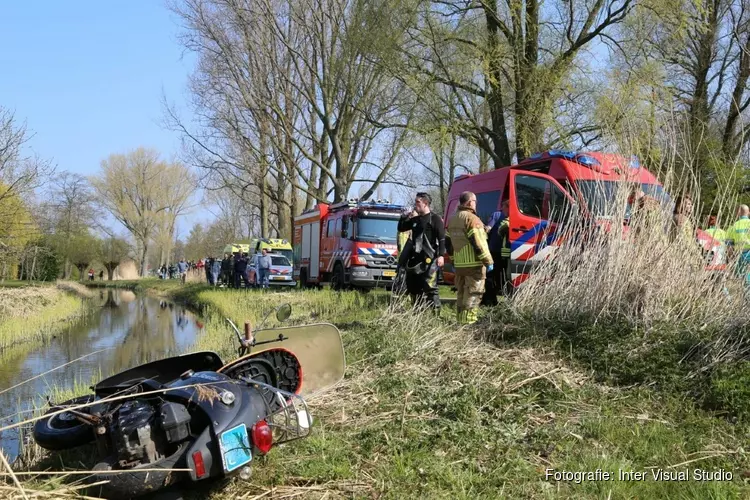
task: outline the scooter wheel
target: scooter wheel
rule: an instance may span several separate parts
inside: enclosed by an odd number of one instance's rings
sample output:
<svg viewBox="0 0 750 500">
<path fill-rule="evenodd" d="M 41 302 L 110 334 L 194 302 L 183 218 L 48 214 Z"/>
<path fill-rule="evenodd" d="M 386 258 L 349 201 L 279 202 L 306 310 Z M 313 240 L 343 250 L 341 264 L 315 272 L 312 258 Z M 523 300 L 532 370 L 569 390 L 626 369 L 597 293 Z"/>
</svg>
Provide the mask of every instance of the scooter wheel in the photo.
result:
<svg viewBox="0 0 750 500">
<path fill-rule="evenodd" d="M 92 426 L 82 423 L 69 413 L 60 413 L 38 420 L 35 424 L 33 430 L 33 438 L 38 445 L 49 450 L 61 450 L 80 446 L 93 441 L 95 437 Z M 48 410 L 45 414 L 50 414 L 59 411 L 60 407 L 78 405 L 93 402 L 95 395 L 87 395 L 66 401 Z M 87 407 L 79 409 L 80 413 L 90 413 L 92 407 Z"/>
<path fill-rule="evenodd" d="M 114 466 L 118 460 L 113 456 L 96 465 L 93 470 L 98 472 L 88 480 L 93 481 L 110 481 L 106 484 L 92 488 L 96 495 L 111 499 L 125 499 L 137 497 L 152 493 L 188 478 L 188 472 L 171 470 L 185 467 L 185 454 L 192 442 L 188 441 L 180 444 L 175 452 L 168 456 L 155 462 L 141 465 L 127 469 L 128 473 Z M 138 469 L 148 469 L 142 472 Z M 107 471 L 114 471 L 109 475 Z"/>
</svg>

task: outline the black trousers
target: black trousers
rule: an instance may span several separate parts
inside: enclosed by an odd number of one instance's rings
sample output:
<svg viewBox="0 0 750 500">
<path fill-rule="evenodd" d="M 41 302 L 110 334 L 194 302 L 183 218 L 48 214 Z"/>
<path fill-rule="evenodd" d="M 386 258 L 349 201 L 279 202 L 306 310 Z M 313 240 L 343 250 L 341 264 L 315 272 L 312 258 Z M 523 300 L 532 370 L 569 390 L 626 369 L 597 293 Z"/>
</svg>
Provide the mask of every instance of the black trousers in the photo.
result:
<svg viewBox="0 0 750 500">
<path fill-rule="evenodd" d="M 500 294 L 510 296 L 512 289 L 510 267 L 510 259 L 501 257 L 501 254 L 492 252 L 492 256 L 494 264 L 492 273 L 488 273 L 485 285 L 485 292 L 479 305 L 493 306 L 498 304 L 497 297 Z"/>
<path fill-rule="evenodd" d="M 233 278 L 234 284 L 234 288 L 240 288 L 242 285 L 243 287 L 247 285 L 247 281 L 244 272 L 235 269 Z"/>
<path fill-rule="evenodd" d="M 426 305 L 436 310 L 440 309 L 441 305 L 437 283 L 437 266 L 435 262 L 432 262 L 429 267 L 428 272 L 417 274 L 407 272 L 406 277 L 406 288 L 412 299 L 414 305 Z"/>
</svg>

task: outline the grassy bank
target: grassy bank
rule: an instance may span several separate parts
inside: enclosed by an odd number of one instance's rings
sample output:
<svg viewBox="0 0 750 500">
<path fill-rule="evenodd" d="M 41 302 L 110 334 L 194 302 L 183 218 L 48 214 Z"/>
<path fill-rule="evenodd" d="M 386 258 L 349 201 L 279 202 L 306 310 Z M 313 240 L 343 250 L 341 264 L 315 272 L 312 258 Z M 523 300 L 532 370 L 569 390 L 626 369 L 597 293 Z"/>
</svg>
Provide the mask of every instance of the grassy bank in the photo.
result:
<svg viewBox="0 0 750 500">
<path fill-rule="evenodd" d="M 79 317 L 86 312 L 84 299 L 89 291 L 75 283 L 60 282 L 56 285 L 22 285 L 11 282 L 8 287 L 0 286 L 0 350 L 5 351 L 20 344 L 47 339 L 67 328 L 70 321 Z"/>
<path fill-rule="evenodd" d="M 644 388 L 619 388 L 601 384 L 585 372 L 575 370 L 542 342 L 522 347 L 498 346 L 482 340 L 491 323 L 460 331 L 446 318 L 421 317 L 401 307 L 358 303 L 355 294 L 331 294 L 325 291 L 309 293 L 309 299 L 289 294 L 296 301 L 295 316 L 298 320 L 323 317 L 339 324 L 344 337 L 349 366 L 346 382 L 332 393 L 311 402 L 319 420 L 316 436 L 268 456 L 267 464 L 256 469 L 253 493 L 304 494 L 317 499 L 326 492 L 336 496 L 403 498 L 571 498 L 667 498 L 746 497 L 750 491 L 738 477 L 750 466 L 737 442 L 749 429 L 714 417 L 680 396 Z M 668 470 L 723 469 L 734 472 L 735 482 L 697 482 L 617 481 L 576 483 L 545 481 L 545 470 L 593 471 L 598 468 L 615 473 L 621 470 L 650 471 L 650 467 Z M 196 297 L 237 321 L 254 318 L 253 311 L 268 309 L 281 298 L 259 294 L 246 301 L 214 291 L 196 292 Z M 229 332 L 217 321 L 203 340 L 204 346 L 231 346 Z M 229 490 L 208 491 L 216 498 L 225 498 L 252 486 L 237 480 Z M 359 307 L 368 313 L 358 318 Z"/>
<path fill-rule="evenodd" d="M 561 356 L 564 347 L 510 315 L 501 308 L 474 328 L 458 329 L 447 309 L 440 318 L 416 314 L 399 303 L 389 304 L 383 295 L 318 291 L 268 293 L 212 289 L 194 284 L 166 291 L 162 281 L 157 291 L 203 308 L 207 331 L 194 348 L 215 350 L 230 358 L 235 348 L 225 317 L 239 323 L 258 320 L 279 303 L 290 302 L 294 308 L 290 323 L 333 322 L 342 330 L 348 364 L 345 382 L 329 393 L 309 400 L 317 424 L 312 437 L 275 450 L 255 464 L 251 480 L 193 487 L 188 498 L 332 498 L 747 498 L 750 490 L 742 478 L 750 469 L 742 444 L 750 428 L 741 420 L 735 422 L 713 415 L 669 385 L 623 387 L 624 380 L 604 377 L 607 365 L 586 367 L 581 356 Z M 585 472 L 599 469 L 616 475 L 610 481 L 556 481 L 545 478 L 547 469 Z M 693 469 L 730 471 L 734 481 L 693 481 Z M 689 471 L 690 481 L 653 481 L 651 470 Z M 646 471 L 647 479 L 639 481 L 616 480 L 619 470 Z M 84 458 L 79 454 L 61 455 L 46 464 L 75 463 Z M 58 479 L 47 484 L 25 483 L 33 487 L 60 488 Z M 607 349 L 593 345 L 591 358 L 604 354 Z M 151 280 L 138 285 L 149 288 Z"/>
</svg>

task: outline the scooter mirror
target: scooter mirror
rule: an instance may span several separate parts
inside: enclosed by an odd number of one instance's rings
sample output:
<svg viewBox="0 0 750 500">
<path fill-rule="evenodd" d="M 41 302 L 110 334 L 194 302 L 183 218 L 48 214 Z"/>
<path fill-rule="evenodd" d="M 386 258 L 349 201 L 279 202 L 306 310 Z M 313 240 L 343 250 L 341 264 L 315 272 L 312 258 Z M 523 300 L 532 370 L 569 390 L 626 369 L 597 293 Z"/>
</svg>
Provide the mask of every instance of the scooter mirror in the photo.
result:
<svg viewBox="0 0 750 500">
<path fill-rule="evenodd" d="M 279 322 L 282 322 L 288 319 L 291 315 L 292 309 L 290 304 L 287 303 L 282 305 L 277 309 L 276 313 L 276 317 Z"/>
</svg>

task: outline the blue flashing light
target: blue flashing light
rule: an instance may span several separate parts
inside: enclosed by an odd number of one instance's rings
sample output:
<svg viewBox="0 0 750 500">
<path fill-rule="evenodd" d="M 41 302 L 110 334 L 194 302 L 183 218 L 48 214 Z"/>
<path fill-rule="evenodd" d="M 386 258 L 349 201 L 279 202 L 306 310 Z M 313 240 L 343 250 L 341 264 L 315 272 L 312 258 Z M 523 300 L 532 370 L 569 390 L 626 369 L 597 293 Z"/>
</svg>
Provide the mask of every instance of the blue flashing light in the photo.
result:
<svg viewBox="0 0 750 500">
<path fill-rule="evenodd" d="M 636 155 L 632 155 L 631 157 L 630 164 L 630 168 L 637 169 L 641 167 L 640 161 Z"/>
<path fill-rule="evenodd" d="M 576 153 L 572 151 L 564 150 L 559 150 L 555 149 L 553 150 L 549 150 L 548 152 L 551 158 L 552 157 L 560 157 L 568 159 L 574 159 L 576 155 Z"/>
<path fill-rule="evenodd" d="M 591 156 L 582 154 L 576 157 L 576 162 L 580 164 L 589 168 L 595 167 L 599 167 L 601 165 L 599 161 L 595 158 Z"/>
</svg>

